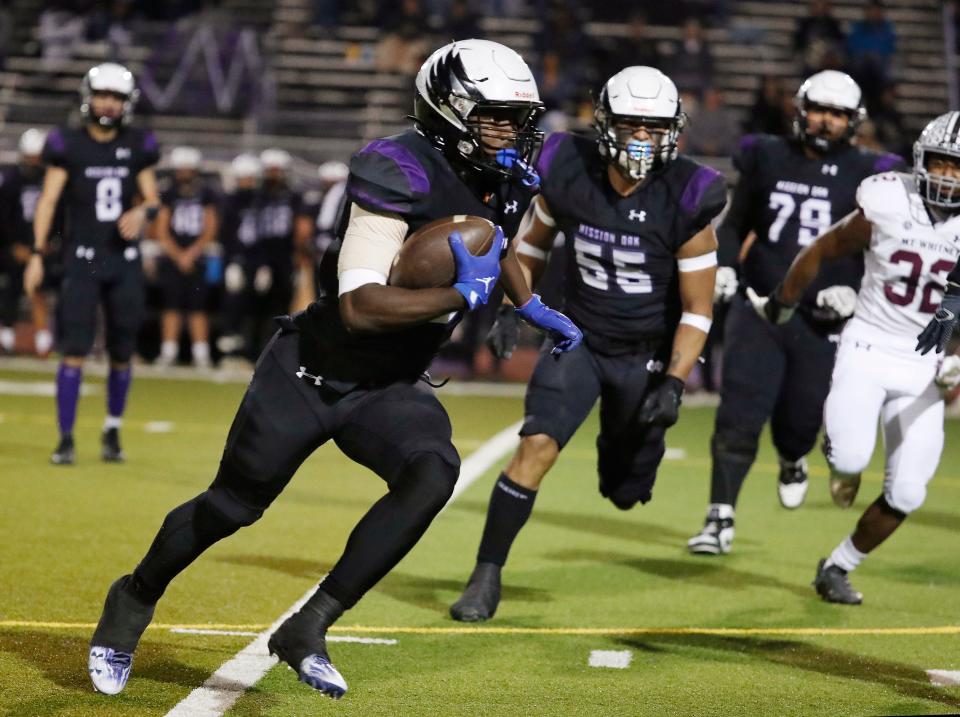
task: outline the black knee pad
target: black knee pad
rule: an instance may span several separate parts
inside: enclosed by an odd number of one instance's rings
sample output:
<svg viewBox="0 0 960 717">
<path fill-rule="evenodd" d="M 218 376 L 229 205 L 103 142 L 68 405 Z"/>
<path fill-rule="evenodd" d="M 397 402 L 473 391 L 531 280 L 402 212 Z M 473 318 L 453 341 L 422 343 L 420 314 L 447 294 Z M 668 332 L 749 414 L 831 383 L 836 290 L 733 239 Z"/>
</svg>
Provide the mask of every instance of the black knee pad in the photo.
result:
<svg viewBox="0 0 960 717">
<path fill-rule="evenodd" d="M 413 492 L 422 506 L 438 510 L 443 507 L 452 495 L 459 473 L 459 465 L 453 465 L 436 452 L 424 452 L 413 455 L 406 463 L 398 480 L 391 486 L 391 490 L 400 489 Z"/>
<path fill-rule="evenodd" d="M 737 462 L 752 462 L 756 455 L 760 436 L 742 431 L 723 428 L 716 431 L 711 440 L 711 451 L 714 459 L 725 459 Z"/>
</svg>

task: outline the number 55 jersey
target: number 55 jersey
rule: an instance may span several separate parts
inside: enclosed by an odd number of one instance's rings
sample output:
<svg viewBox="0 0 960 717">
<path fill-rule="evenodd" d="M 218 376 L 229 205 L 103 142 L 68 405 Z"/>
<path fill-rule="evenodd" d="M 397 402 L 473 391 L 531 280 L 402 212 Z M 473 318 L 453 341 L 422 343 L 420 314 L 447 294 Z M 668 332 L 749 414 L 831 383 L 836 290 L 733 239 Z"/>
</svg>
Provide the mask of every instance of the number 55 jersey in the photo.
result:
<svg viewBox="0 0 960 717">
<path fill-rule="evenodd" d="M 682 245 L 707 226 L 726 204 L 726 182 L 719 172 L 680 155 L 655 172 L 635 191 L 625 198 L 614 191 L 606 174 L 607 166 L 592 138 L 558 132 L 547 139 L 537 164 L 542 180 L 542 195 L 559 231 L 564 233 L 566 258 L 565 311 L 589 338 L 598 336 L 627 344 L 672 336 L 680 316 L 676 254 Z"/>
<path fill-rule="evenodd" d="M 954 215 L 936 224 L 916 187 L 914 175 L 888 172 L 865 179 L 857 189 L 856 200 L 873 228 L 869 250 L 864 253 L 865 271 L 855 314 L 844 334 L 869 339 L 873 343 L 918 357 L 913 351 L 917 335 L 936 311 L 946 285 L 946 277 L 960 257 L 960 215 Z"/>
</svg>

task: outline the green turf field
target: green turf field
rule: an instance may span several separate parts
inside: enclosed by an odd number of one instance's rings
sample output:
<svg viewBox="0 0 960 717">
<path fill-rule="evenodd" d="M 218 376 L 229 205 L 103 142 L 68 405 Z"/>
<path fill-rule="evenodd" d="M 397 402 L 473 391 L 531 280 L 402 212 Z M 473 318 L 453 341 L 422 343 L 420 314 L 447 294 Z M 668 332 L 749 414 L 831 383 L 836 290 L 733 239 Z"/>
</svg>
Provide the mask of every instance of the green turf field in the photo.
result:
<svg viewBox="0 0 960 717">
<path fill-rule="evenodd" d="M 351 687 L 340 703 L 320 698 L 284 668 L 273 669 L 226 714 L 234 716 L 343 715 L 836 715 L 947 714 L 960 712 L 960 687 L 932 687 L 926 669 L 960 670 L 960 422 L 948 422 L 947 450 L 925 506 L 852 577 L 866 597 L 859 609 L 822 603 L 809 586 L 817 561 L 851 530 L 860 510 L 880 491 L 880 464 L 866 477 L 856 511 L 841 512 L 830 503 L 822 458 L 813 454 L 813 483 L 807 505 L 795 512 L 782 511 L 776 500 L 774 455 L 767 440 L 741 498 L 734 553 L 721 559 L 688 557 L 684 541 L 700 526 L 707 496 L 712 409 L 687 408 L 667 439 L 673 458 L 663 463 L 653 504 L 624 513 L 600 498 L 595 487 L 595 415 L 574 439 L 547 481 L 507 567 L 504 600 L 494 622 L 466 631 L 446 614 L 472 567 L 495 466 L 443 514 L 408 558 L 340 622 L 338 635 L 397 639 L 397 644 L 331 643 L 331 655 Z M 128 463 L 118 466 L 100 464 L 98 438 L 104 403 L 102 380 L 87 381 L 94 393 L 81 400 L 77 466 L 59 469 L 46 463 L 56 439 L 53 398 L 10 394 L 8 382 L 51 382 L 50 374 L 0 373 L 0 482 L 0 713 L 12 715 L 164 715 L 253 639 L 248 636 L 180 634 L 168 626 L 187 625 L 251 632 L 263 630 L 320 578 L 339 554 L 350 527 L 383 489 L 378 479 L 326 447 L 312 457 L 262 521 L 215 546 L 171 586 L 141 644 L 127 691 L 115 698 L 93 694 L 86 673 L 86 646 L 109 582 L 135 565 L 168 510 L 203 489 L 213 477 L 229 421 L 243 391 L 242 385 L 150 380 L 135 382 L 124 434 Z M 449 397 L 455 440 L 464 456 L 523 414 L 520 398 Z M 633 660 L 624 670 L 587 666 L 593 650 L 630 651 Z"/>
</svg>

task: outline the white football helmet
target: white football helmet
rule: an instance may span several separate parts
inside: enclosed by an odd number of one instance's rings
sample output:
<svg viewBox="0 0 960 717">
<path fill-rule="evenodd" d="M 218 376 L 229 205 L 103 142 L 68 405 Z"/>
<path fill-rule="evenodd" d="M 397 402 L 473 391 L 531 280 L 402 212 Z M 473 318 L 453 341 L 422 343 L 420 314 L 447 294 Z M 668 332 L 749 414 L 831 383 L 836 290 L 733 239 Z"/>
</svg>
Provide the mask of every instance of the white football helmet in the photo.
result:
<svg viewBox="0 0 960 717">
<path fill-rule="evenodd" d="M 103 63 L 90 69 L 83 78 L 81 85 L 81 113 L 88 121 L 104 127 L 111 127 L 124 124 L 132 119 L 134 108 L 139 98 L 139 92 L 136 88 L 133 74 L 124 66 L 114 63 Z M 123 96 L 123 109 L 119 119 L 94 115 L 91 109 L 91 101 L 94 92 L 110 92 Z"/>
<path fill-rule="evenodd" d="M 820 152 L 828 152 L 851 140 L 860 124 L 866 119 L 867 113 L 862 101 L 862 91 L 858 84 L 846 73 L 833 70 L 824 70 L 811 76 L 802 83 L 795 96 L 796 112 L 793 125 L 794 134 L 801 142 Z M 848 127 L 843 136 L 836 140 L 808 132 L 807 113 L 810 105 L 839 109 L 847 113 L 849 118 Z"/>
<path fill-rule="evenodd" d="M 531 166 L 544 136 L 535 126 L 543 110 L 534 76 L 521 56 L 513 50 L 497 42 L 477 39 L 469 39 L 448 44 L 435 51 L 422 65 L 415 79 L 414 118 L 418 129 L 451 160 L 477 170 L 485 177 L 514 177 L 517 172 L 510 169 L 512 162 L 501 157 L 500 161 L 484 149 L 478 120 L 480 116 L 512 120 L 516 128 L 506 140 L 512 146 L 511 159 L 519 159 L 523 166 Z"/>
<path fill-rule="evenodd" d="M 251 178 L 255 178 L 259 177 L 261 170 L 260 160 L 252 154 L 245 153 L 239 155 L 232 160 L 231 165 L 231 172 L 234 179 Z"/>
<path fill-rule="evenodd" d="M 200 151 L 193 147 L 185 146 L 178 146 L 173 149 L 170 156 L 170 166 L 175 170 L 198 170 L 202 160 L 202 156 Z"/>
<path fill-rule="evenodd" d="M 260 153 L 259 161 L 263 169 L 272 169 L 287 170 L 290 166 L 292 162 L 291 156 L 287 151 L 277 148 L 269 148 Z"/>
<path fill-rule="evenodd" d="M 332 184 L 344 181 L 348 178 L 349 174 L 348 166 L 344 163 L 339 161 L 328 161 L 318 166 L 318 176 L 320 180 L 328 184 Z"/>
<path fill-rule="evenodd" d="M 644 66 L 632 66 L 623 69 L 608 80 L 602 89 L 595 105 L 595 127 L 600 154 L 618 167 L 622 172 L 634 180 L 641 180 L 652 170 L 660 168 L 677 156 L 677 141 L 687 122 L 676 86 L 670 78 L 655 68 Z M 652 141 L 641 141 L 633 138 L 633 129 L 617 129 L 620 122 L 630 125 L 641 124 L 650 131 Z"/>
<path fill-rule="evenodd" d="M 914 173 L 918 190 L 928 204 L 944 209 L 955 210 L 960 208 L 960 180 L 937 174 L 930 174 L 926 168 L 927 154 L 945 155 L 960 159 L 960 111 L 951 111 L 936 118 L 926 125 L 913 147 Z"/>
<path fill-rule="evenodd" d="M 29 156 L 33 157 L 41 155 L 45 144 L 46 134 L 40 130 L 32 128 L 25 131 L 20 137 L 18 146 L 20 157 Z"/>
</svg>

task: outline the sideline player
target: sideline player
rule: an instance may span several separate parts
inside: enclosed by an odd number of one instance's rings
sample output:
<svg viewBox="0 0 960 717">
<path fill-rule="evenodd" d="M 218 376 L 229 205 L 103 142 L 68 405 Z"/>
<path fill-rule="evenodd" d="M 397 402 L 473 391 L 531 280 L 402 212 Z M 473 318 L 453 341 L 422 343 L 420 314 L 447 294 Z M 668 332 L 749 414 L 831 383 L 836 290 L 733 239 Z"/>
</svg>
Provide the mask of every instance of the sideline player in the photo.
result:
<svg viewBox="0 0 960 717">
<path fill-rule="evenodd" d="M 826 601 L 860 605 L 863 596 L 849 584 L 848 575 L 923 503 L 943 449 L 944 392 L 960 384 L 960 357 L 950 356 L 942 360 L 935 354 L 918 355 L 914 350 L 915 336 L 936 310 L 945 279 L 960 255 L 960 149 L 955 140 L 960 112 L 953 111 L 930 121 L 914 147 L 914 174 L 889 172 L 864 179 L 857 191 L 857 208 L 798 255 L 779 288 L 757 304 L 768 320 L 783 324 L 820 271 L 822 262 L 862 252 L 865 258 L 865 271 L 855 313 L 843 331 L 824 413 L 825 430 L 824 451 L 831 469 L 830 490 L 836 505 L 850 507 L 858 492 L 861 474 L 873 454 L 879 420 L 883 430 L 886 462 L 883 492 L 862 514 L 853 533 L 818 564 L 814 587 Z"/>
<path fill-rule="evenodd" d="M 158 267 L 159 281 L 163 292 L 162 333 L 161 351 L 156 364 L 171 367 L 177 360 L 183 313 L 187 315 L 193 364 L 199 368 L 210 368 L 209 323 L 207 314 L 206 265 L 204 259 L 205 248 L 217 236 L 218 220 L 215 194 L 205 183 L 199 172 L 202 159 L 201 153 L 193 147 L 181 146 L 171 152 L 170 162 L 174 173 L 173 186 L 161 195 L 161 207 L 155 226 L 156 237 L 165 254 Z"/>
<path fill-rule="evenodd" d="M 58 340 L 63 359 L 57 374 L 57 406 L 60 441 L 50 460 L 55 464 L 71 464 L 75 459 L 73 431 L 85 357 L 92 348 L 96 331 L 98 306 L 103 305 L 110 367 L 107 382 L 107 411 L 102 438 L 102 459 L 116 463 L 124 459 L 119 433 L 132 376 L 130 362 L 144 309 L 144 279 L 138 241 L 145 224 L 156 217 L 159 201 L 153 167 L 159 158 L 155 134 L 128 126 L 139 94 L 132 74 L 122 65 L 106 63 L 93 67 L 84 77 L 81 88 L 81 112 L 86 121 L 83 129 L 57 128 L 48 134 L 43 154 L 47 167 L 35 214 L 33 254 L 23 275 L 25 288 L 32 297 L 44 276 L 43 260 L 57 204 L 62 194 L 68 232 L 64 238 L 64 275 L 58 303 Z M 134 207 L 135 195 L 139 194 L 143 201 Z"/>
<path fill-rule="evenodd" d="M 866 176 L 903 166 L 901 158 L 860 148 L 851 143 L 858 125 L 865 117 L 860 88 L 847 74 L 829 70 L 810 76 L 797 91 L 793 138 L 747 134 L 733 162 L 741 173 L 728 212 L 720 229 L 720 264 L 718 286 L 737 282 L 734 269 L 739 248 L 752 229 L 757 237 L 740 268 L 740 287 L 747 290 L 733 299 L 726 321 L 721 396 L 711 443 L 712 465 L 710 499 L 703 529 L 687 542 L 690 553 L 719 555 L 730 552 L 734 535 L 734 512 L 740 489 L 754 461 L 763 425 L 770 420 L 773 442 L 779 454 L 778 496 L 783 507 L 793 509 L 803 504 L 808 486 L 806 455 L 815 444 L 836 350 L 837 334 L 853 311 L 863 263 L 859 256 L 832 263 L 804 295 L 795 317 L 780 328 L 763 323 L 750 306 L 750 294 L 767 295 L 783 277 L 795 255 L 839 218 L 855 209 L 855 189 Z"/>
<path fill-rule="evenodd" d="M 416 78 L 415 129 L 369 143 L 351 159 L 348 194 L 352 206 L 340 231 L 343 241 L 338 270 L 321 272 L 337 282 L 303 313 L 281 320 L 281 327 L 264 350 L 229 433 L 217 476 L 206 491 L 169 513 L 151 547 L 132 574 L 117 579 L 110 588 L 89 652 L 89 673 L 97 689 L 112 695 L 122 690 L 130 674 L 133 653 L 159 599 L 172 579 L 217 541 L 258 520 L 312 451 L 332 438 L 350 459 L 374 470 L 386 483 L 389 491 L 370 508 L 350 534 L 343 554 L 308 601 L 269 638 L 268 649 L 297 672 L 301 680 L 335 699 L 346 693 L 347 685 L 327 656 L 326 630 L 413 548 L 452 493 L 460 466 L 446 412 L 420 379 L 462 313 L 486 302 L 498 278 L 527 319 L 557 340 L 557 352 L 576 348 L 582 336 L 566 317 L 545 307 L 528 289 L 515 254 L 503 237 L 514 235 L 537 180 L 527 165 L 542 138 L 535 125 L 542 108 L 533 75 L 518 53 L 493 41 L 469 40 L 446 45 L 428 57 Z M 387 285 L 389 270 L 407 235 L 433 220 L 457 214 L 478 215 L 503 224 L 488 254 L 472 257 L 455 232 L 449 237 L 458 273 L 453 287 L 412 290 Z"/>
<path fill-rule="evenodd" d="M 518 250 L 534 284 L 543 272 L 547 255 L 558 232 L 564 232 L 567 267 L 564 309 L 584 332 L 584 343 L 559 363 L 546 353 L 539 358 L 527 391 L 520 446 L 494 485 L 475 567 L 463 595 L 450 609 L 453 619 L 471 622 L 492 618 L 500 600 L 501 572 L 511 546 L 531 512 L 543 478 L 599 398 L 601 423 L 597 444 L 600 493 L 623 511 L 650 500 L 667 428 L 675 422 L 686 379 L 701 352 L 711 325 L 717 242 L 710 222 L 726 205 L 726 182 L 719 172 L 678 155 L 677 142 L 685 121 L 675 83 L 654 67 L 636 66 L 623 69 L 606 82 L 595 108 L 595 138 L 559 133 L 548 138 L 538 164 L 543 188 L 519 235 Z M 512 312 L 501 312 L 491 338 L 499 355 L 510 353 L 517 338 Z"/>
</svg>

